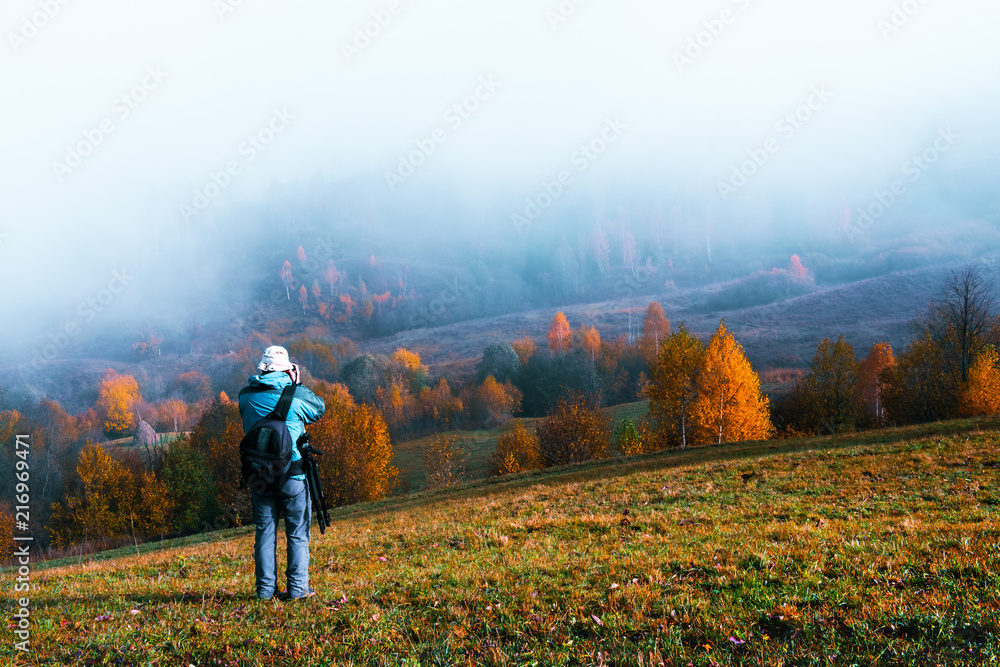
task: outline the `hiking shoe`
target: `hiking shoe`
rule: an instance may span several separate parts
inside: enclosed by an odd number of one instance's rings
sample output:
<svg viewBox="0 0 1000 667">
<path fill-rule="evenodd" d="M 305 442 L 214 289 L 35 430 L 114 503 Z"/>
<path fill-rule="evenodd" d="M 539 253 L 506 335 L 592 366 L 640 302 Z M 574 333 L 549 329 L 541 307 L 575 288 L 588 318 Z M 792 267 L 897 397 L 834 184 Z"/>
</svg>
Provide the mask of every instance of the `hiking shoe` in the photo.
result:
<svg viewBox="0 0 1000 667">
<path fill-rule="evenodd" d="M 287 597 L 287 593 L 285 593 L 285 599 L 295 600 L 308 598 L 316 595 L 316 592 L 314 588 L 310 587 L 305 594 L 297 597 L 291 598 Z"/>
</svg>

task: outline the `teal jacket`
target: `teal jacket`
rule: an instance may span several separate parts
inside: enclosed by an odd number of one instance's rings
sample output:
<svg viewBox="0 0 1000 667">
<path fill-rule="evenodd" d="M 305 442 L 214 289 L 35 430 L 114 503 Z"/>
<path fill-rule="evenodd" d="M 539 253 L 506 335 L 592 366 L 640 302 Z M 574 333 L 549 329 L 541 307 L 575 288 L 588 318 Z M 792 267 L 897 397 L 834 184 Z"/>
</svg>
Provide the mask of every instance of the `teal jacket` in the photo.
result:
<svg viewBox="0 0 1000 667">
<path fill-rule="evenodd" d="M 274 391 L 259 391 L 243 393 L 239 398 L 239 409 L 245 433 L 249 431 L 258 421 L 269 414 L 275 409 L 283 389 L 293 382 L 286 372 L 272 372 L 267 374 L 253 376 L 248 379 L 248 386 L 254 388 L 270 388 Z M 293 442 L 297 443 L 305 429 L 305 425 L 318 421 L 325 412 L 325 401 L 300 384 L 297 388 L 287 416 L 286 425 Z M 293 462 L 302 459 L 299 449 L 294 447 L 292 457 Z M 305 480 L 305 475 L 297 475 L 293 479 Z"/>
</svg>

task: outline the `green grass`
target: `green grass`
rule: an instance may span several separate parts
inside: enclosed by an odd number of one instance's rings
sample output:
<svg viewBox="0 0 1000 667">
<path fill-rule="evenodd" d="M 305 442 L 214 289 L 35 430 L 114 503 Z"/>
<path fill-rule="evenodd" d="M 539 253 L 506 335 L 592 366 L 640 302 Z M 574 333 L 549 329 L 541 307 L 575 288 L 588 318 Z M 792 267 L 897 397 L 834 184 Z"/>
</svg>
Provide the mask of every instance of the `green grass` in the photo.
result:
<svg viewBox="0 0 1000 667">
<path fill-rule="evenodd" d="M 253 586 L 252 536 L 244 529 L 214 535 L 209 543 L 161 546 L 39 566 L 34 570 L 32 664 L 201 665 L 433 665 L 438 664 L 639 665 L 994 665 L 1000 655 L 1000 442 L 997 421 L 958 421 L 854 435 L 737 444 L 605 461 L 497 479 L 337 510 L 325 536 L 313 535 L 312 582 L 321 594 L 302 603 L 256 602 L 249 597 Z M 10 572 L 2 585 L 11 598 Z"/>
</svg>

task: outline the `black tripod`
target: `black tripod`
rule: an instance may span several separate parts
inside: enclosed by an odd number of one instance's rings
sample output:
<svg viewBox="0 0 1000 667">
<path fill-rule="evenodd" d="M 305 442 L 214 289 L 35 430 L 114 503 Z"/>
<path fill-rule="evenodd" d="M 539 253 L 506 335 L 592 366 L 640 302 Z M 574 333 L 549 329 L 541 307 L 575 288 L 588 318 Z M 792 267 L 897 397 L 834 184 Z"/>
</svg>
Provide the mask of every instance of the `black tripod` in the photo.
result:
<svg viewBox="0 0 1000 667">
<path fill-rule="evenodd" d="M 325 496 L 323 492 L 318 463 L 314 456 L 323 455 L 322 451 L 314 449 L 310 443 L 310 434 L 304 431 L 298 440 L 297 445 L 302 456 L 302 467 L 303 473 L 306 477 L 311 499 L 317 514 L 317 520 L 321 534 L 325 534 L 325 528 L 331 524 Z"/>
</svg>

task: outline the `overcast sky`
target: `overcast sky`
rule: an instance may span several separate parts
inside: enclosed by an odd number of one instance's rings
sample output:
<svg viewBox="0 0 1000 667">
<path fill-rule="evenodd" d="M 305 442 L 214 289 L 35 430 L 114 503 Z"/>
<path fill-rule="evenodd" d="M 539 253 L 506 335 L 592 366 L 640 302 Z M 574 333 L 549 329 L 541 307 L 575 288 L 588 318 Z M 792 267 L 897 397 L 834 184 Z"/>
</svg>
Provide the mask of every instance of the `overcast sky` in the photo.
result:
<svg viewBox="0 0 1000 667">
<path fill-rule="evenodd" d="M 841 193 L 860 206 L 869 192 L 889 184 L 910 156 L 928 149 L 946 127 L 959 137 L 946 155 L 952 166 L 996 164 L 1000 4 L 992 0 L 842 0 L 836 3 L 795 0 L 504 0 L 389 0 L 321 2 L 258 0 L 173 0 L 169 2 L 90 0 L 8 0 L 0 5 L 0 129 L 0 269 L 11 313 L 103 285 L 136 246 L 161 233 L 192 233 L 199 221 L 239 202 L 257 200 L 273 180 L 368 176 L 379 188 L 420 141 L 435 152 L 397 187 L 417 192 L 427 183 L 444 180 L 476 193 L 500 184 L 522 197 L 570 166 L 577 150 L 601 136 L 610 120 L 623 130 L 589 169 L 600 178 L 670 184 L 682 181 L 712 196 L 734 168 L 773 139 L 767 165 L 747 187 Z M 183 213 L 212 182 L 212 173 L 221 186 L 215 200 L 186 227 Z M 779 125 L 787 115 L 799 112 L 799 121 Z M 502 225 L 511 211 L 496 212 Z"/>
</svg>

